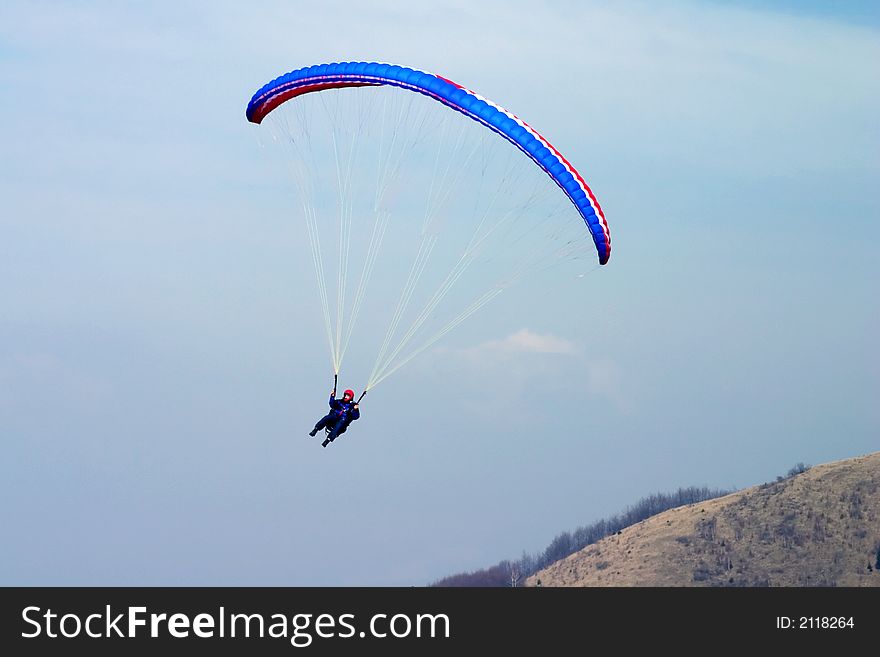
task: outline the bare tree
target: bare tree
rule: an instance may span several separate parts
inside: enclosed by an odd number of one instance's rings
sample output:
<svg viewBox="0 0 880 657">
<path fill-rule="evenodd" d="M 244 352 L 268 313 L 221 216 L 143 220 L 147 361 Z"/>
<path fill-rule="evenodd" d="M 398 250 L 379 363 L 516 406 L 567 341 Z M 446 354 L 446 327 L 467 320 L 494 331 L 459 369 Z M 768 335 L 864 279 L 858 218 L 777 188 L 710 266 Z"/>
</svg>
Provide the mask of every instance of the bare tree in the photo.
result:
<svg viewBox="0 0 880 657">
<path fill-rule="evenodd" d="M 709 542 L 714 542 L 716 537 L 717 523 L 717 517 L 714 516 L 709 519 L 699 521 L 697 524 L 697 532 L 700 537 Z"/>
<path fill-rule="evenodd" d="M 522 573 L 517 562 L 509 563 L 510 586 L 514 588 L 518 586 L 518 583 L 522 575 Z"/>
</svg>

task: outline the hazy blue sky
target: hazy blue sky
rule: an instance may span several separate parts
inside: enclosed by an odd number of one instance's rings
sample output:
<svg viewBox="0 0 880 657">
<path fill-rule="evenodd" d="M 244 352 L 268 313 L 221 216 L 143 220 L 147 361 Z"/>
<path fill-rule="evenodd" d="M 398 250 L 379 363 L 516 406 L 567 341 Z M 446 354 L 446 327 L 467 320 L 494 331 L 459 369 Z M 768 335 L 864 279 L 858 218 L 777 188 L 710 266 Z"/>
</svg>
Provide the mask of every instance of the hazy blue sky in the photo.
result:
<svg viewBox="0 0 880 657">
<path fill-rule="evenodd" d="M 0 9 L 0 300 L 0 584 L 417 585 L 543 548 L 557 533 L 617 512 L 644 495 L 688 485 L 743 487 L 770 480 L 798 462 L 819 463 L 876 451 L 880 434 L 878 273 L 880 233 L 880 20 L 874 3 L 720 2 L 386 3 L 5 2 Z M 611 263 L 581 282 L 530 290 L 499 302 L 378 388 L 357 425 L 328 451 L 302 437 L 325 407 L 329 380 L 327 357 L 301 221 L 293 216 L 290 189 L 265 158 L 243 108 L 262 83 L 302 65 L 339 60 L 386 60 L 440 73 L 508 107 L 547 135 L 585 173 L 604 207 L 615 243 Z"/>
</svg>

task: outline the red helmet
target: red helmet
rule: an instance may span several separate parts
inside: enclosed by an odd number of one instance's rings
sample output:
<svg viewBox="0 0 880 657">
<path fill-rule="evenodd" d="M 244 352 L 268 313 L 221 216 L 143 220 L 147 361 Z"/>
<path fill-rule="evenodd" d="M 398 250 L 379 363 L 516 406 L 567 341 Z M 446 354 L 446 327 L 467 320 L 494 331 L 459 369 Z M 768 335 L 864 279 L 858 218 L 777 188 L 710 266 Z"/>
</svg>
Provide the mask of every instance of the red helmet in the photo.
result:
<svg viewBox="0 0 880 657">
<path fill-rule="evenodd" d="M 354 396 L 354 391 L 350 389 L 348 389 L 344 391 L 343 396 L 347 396 L 351 399 L 353 399 L 355 395 Z"/>
</svg>

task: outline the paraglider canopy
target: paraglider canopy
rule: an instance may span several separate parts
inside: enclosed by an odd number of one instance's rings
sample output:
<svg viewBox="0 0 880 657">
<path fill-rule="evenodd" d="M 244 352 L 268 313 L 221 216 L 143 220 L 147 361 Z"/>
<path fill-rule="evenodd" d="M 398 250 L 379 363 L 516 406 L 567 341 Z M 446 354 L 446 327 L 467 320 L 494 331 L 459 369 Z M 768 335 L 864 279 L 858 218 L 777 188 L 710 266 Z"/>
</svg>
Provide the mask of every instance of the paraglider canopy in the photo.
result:
<svg viewBox="0 0 880 657">
<path fill-rule="evenodd" d="M 259 124 L 267 114 L 283 103 L 304 94 L 347 87 L 390 85 L 423 94 L 447 105 L 491 129 L 518 147 L 550 176 L 566 194 L 581 214 L 594 239 L 600 264 L 605 265 L 610 258 L 611 248 L 610 231 L 598 201 L 578 171 L 540 134 L 507 110 L 472 91 L 440 76 L 410 68 L 385 63 L 365 62 L 344 62 L 309 66 L 292 71 L 270 82 L 254 94 L 246 110 L 247 120 Z"/>
</svg>

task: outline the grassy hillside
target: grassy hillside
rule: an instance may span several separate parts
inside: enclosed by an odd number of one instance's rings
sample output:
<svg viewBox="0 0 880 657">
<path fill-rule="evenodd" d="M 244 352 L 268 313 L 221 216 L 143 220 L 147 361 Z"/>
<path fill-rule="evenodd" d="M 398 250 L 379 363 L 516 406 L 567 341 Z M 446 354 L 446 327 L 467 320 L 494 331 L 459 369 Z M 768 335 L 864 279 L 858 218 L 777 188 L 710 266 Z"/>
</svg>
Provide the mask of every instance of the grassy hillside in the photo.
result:
<svg viewBox="0 0 880 657">
<path fill-rule="evenodd" d="M 820 465 L 789 478 L 739 491 L 722 497 L 665 511 L 616 533 L 541 570 L 526 579 L 526 586 L 880 586 L 880 452 L 856 458 Z"/>
</svg>

